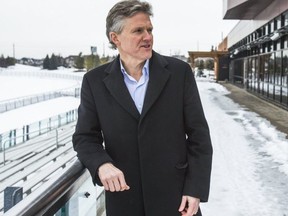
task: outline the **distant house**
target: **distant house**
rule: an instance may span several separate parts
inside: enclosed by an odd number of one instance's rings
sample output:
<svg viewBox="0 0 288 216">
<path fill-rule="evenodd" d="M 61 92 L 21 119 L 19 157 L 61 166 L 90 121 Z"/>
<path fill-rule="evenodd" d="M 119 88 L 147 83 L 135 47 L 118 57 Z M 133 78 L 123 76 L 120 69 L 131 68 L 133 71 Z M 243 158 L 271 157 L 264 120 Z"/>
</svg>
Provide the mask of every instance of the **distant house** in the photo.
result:
<svg viewBox="0 0 288 216">
<path fill-rule="evenodd" d="M 24 57 L 19 60 L 17 60 L 18 63 L 31 66 L 39 66 L 39 67 L 43 65 L 43 59 L 37 59 Z"/>
<path fill-rule="evenodd" d="M 65 65 L 69 68 L 75 67 L 74 66 L 74 64 L 78 56 L 79 55 L 71 55 L 65 58 L 64 59 Z"/>
</svg>

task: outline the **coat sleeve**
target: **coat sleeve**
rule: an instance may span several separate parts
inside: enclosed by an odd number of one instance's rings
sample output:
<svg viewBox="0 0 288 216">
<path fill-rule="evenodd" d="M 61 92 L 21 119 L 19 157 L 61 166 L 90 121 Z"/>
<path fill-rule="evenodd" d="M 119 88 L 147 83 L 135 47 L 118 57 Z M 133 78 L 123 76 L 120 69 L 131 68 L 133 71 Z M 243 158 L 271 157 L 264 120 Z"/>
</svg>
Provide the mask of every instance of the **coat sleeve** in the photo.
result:
<svg viewBox="0 0 288 216">
<path fill-rule="evenodd" d="M 185 88 L 184 97 L 184 110 L 185 130 L 187 137 L 186 141 L 187 147 L 187 152 L 188 168 L 187 172 L 183 191 L 184 195 L 188 195 L 199 198 L 203 202 L 207 202 L 208 200 L 210 184 L 211 169 L 212 159 L 212 146 L 210 136 L 209 128 L 205 117 L 200 98 L 196 82 L 190 67 L 186 70 Z"/>
<path fill-rule="evenodd" d="M 104 148 L 103 141 L 103 137 L 99 120 L 96 107 L 95 102 L 92 91 L 86 76 L 84 76 L 81 89 L 81 101 L 80 105 L 78 109 L 78 118 L 75 131 L 72 138 L 73 145 L 74 149 L 77 153 L 78 158 L 89 171 L 92 177 L 94 184 L 102 185 L 99 178 L 97 173 L 99 166 L 107 162 L 112 162 L 112 160 L 106 152 Z"/>
</svg>

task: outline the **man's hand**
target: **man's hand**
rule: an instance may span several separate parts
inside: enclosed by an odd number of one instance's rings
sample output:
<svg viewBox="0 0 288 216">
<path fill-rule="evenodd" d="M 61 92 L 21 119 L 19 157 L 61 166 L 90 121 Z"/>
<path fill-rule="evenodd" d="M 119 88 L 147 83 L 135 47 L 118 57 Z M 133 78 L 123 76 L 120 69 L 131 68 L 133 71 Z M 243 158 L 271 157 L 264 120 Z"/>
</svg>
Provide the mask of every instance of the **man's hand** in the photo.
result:
<svg viewBox="0 0 288 216">
<path fill-rule="evenodd" d="M 182 200 L 179 209 L 179 213 L 180 211 L 183 216 L 192 216 L 197 214 L 199 206 L 200 200 L 200 199 L 189 196 L 182 196 Z"/>
<path fill-rule="evenodd" d="M 99 177 L 106 191 L 114 192 L 116 191 L 117 192 L 127 190 L 131 189 L 130 188 L 126 183 L 123 172 L 110 163 L 105 163 L 99 167 L 98 172 Z"/>
</svg>

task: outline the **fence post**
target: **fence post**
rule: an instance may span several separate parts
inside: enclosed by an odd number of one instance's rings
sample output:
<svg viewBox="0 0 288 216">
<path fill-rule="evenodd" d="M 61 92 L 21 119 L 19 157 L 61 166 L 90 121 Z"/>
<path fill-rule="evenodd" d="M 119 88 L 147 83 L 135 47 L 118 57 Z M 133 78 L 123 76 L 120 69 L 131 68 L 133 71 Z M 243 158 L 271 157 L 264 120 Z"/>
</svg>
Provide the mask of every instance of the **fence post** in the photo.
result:
<svg viewBox="0 0 288 216">
<path fill-rule="evenodd" d="M 25 126 L 23 126 L 22 130 L 23 136 L 22 141 L 24 144 L 25 140 Z"/>
<path fill-rule="evenodd" d="M 59 146 L 58 133 L 58 129 L 57 128 L 55 129 L 56 133 L 56 148 L 57 150 Z"/>
<path fill-rule="evenodd" d="M 48 122 L 49 126 L 48 124 L 49 131 L 51 131 L 51 121 L 52 121 L 50 117 L 49 119 L 49 124 Z"/>
<path fill-rule="evenodd" d="M 3 149 L 2 148 L 2 134 L 0 134 L 0 153 Z"/>
<path fill-rule="evenodd" d="M 29 125 L 26 125 L 26 140 L 29 140 Z"/>
<path fill-rule="evenodd" d="M 41 123 L 43 122 L 39 121 L 39 135 L 41 135 Z"/>
<path fill-rule="evenodd" d="M 12 145 L 12 130 L 10 130 L 9 135 L 9 147 L 13 146 Z"/>
<path fill-rule="evenodd" d="M 58 127 L 62 126 L 61 125 L 61 115 L 58 115 Z"/>
</svg>

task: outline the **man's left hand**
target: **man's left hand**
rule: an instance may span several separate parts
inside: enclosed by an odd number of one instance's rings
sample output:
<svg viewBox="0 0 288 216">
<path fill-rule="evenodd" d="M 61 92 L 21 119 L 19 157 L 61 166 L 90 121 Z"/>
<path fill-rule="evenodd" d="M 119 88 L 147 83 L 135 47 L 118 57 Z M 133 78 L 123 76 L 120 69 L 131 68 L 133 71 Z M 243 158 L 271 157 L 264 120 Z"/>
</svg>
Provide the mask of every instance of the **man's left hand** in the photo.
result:
<svg viewBox="0 0 288 216">
<path fill-rule="evenodd" d="M 192 216 L 197 214 L 199 207 L 200 199 L 189 196 L 182 196 L 182 200 L 179 208 L 179 212 L 181 212 L 182 216 Z"/>
</svg>

